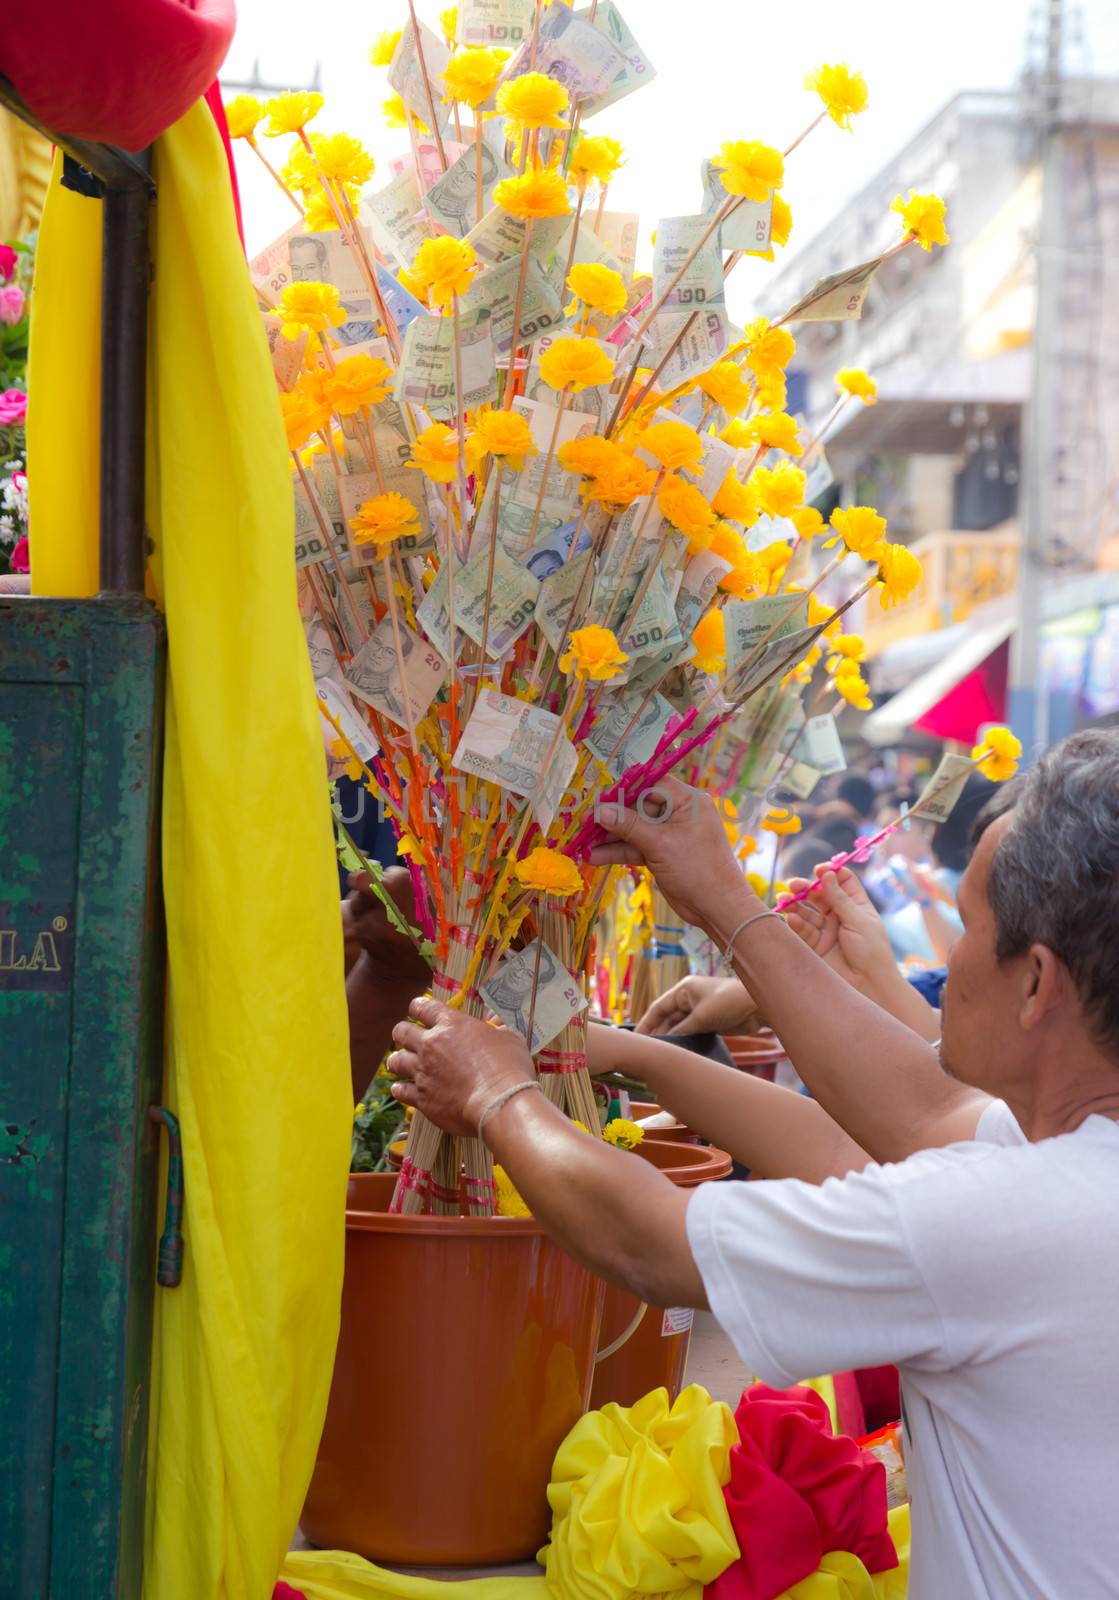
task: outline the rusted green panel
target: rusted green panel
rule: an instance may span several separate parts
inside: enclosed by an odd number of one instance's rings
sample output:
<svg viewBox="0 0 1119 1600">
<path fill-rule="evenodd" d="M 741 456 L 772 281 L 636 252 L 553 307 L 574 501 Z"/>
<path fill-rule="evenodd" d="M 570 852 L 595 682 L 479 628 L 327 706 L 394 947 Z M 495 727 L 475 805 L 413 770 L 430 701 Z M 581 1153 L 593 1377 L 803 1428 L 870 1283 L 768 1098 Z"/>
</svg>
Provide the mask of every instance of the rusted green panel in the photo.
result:
<svg viewBox="0 0 1119 1600">
<path fill-rule="evenodd" d="M 0 599 L 0 1432 L 0 1594 L 39 1600 L 134 1600 L 140 1588 L 150 1337 L 156 1249 L 157 1130 L 145 1113 L 160 1097 L 160 1041 L 163 961 L 157 840 L 163 661 L 162 623 L 151 605 L 137 597 L 80 602 Z"/>
</svg>

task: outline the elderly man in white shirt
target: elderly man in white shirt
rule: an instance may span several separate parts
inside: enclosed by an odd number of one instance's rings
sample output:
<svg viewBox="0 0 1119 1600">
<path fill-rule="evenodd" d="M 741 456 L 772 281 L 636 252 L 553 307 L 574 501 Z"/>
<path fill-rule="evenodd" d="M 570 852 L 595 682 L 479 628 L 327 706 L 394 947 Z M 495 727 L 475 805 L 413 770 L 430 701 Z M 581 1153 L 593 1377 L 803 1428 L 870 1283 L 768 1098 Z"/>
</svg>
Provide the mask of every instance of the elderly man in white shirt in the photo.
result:
<svg viewBox="0 0 1119 1600">
<path fill-rule="evenodd" d="M 814 1102 L 643 1040 L 667 1062 L 653 1086 L 662 1102 L 765 1172 L 796 1175 L 769 1182 L 708 1184 L 689 1192 L 576 1130 L 531 1086 L 532 1066 L 522 1041 L 422 998 L 395 1031 L 396 1094 L 454 1133 L 481 1133 L 541 1222 L 569 1253 L 655 1304 L 711 1307 L 751 1370 L 778 1386 L 821 1372 L 893 1362 L 900 1368 L 914 1529 L 910 1586 L 912 1600 L 1083 1600 L 1119 1593 L 1119 1520 L 1114 1510 L 1119 1271 L 1119 732 L 1074 734 L 1013 783 L 1012 808 L 986 828 L 959 889 L 964 930 L 950 956 L 939 1050 L 849 986 L 753 896 L 735 863 L 713 804 L 670 779 L 659 786 L 660 801 L 602 818 L 615 840 L 596 851 L 598 862 L 645 862 L 679 914 L 729 950 L 737 973 L 776 1029 Z"/>
</svg>

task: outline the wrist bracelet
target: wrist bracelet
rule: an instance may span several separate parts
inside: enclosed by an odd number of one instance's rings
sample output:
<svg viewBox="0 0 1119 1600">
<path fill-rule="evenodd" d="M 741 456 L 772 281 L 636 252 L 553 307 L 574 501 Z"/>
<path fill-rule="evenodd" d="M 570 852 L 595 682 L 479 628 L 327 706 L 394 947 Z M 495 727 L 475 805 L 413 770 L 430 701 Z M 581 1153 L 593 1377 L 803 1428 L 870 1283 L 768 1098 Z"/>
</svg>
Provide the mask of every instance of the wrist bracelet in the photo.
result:
<svg viewBox="0 0 1119 1600">
<path fill-rule="evenodd" d="M 538 1090 L 542 1087 L 536 1079 L 529 1079 L 515 1084 L 499 1094 L 487 1106 L 479 1118 L 476 1133 L 476 1138 L 484 1139 L 484 1129 L 487 1119 L 502 1108 L 512 1097 L 526 1090 Z"/>
<path fill-rule="evenodd" d="M 727 941 L 723 956 L 724 965 L 733 973 L 733 947 L 736 939 L 743 931 L 754 923 L 768 917 L 776 917 L 776 912 L 767 909 L 756 913 L 745 919 L 735 928 Z"/>
</svg>

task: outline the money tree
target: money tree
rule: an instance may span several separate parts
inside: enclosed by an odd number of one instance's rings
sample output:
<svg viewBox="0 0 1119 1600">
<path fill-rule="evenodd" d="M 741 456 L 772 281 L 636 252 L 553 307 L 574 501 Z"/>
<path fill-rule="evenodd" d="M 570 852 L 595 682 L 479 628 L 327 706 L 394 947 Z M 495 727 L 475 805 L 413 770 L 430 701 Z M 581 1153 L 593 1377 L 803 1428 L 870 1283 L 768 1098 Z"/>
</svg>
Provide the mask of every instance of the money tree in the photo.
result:
<svg viewBox="0 0 1119 1600">
<path fill-rule="evenodd" d="M 606 129 L 610 107 L 654 79 L 654 68 L 613 0 L 579 14 L 558 0 L 461 0 L 449 37 L 409 16 L 372 48 L 392 92 L 385 109 L 407 152 L 385 183 L 356 137 L 318 130 L 323 97 L 304 91 L 229 104 L 229 123 L 292 202 L 292 227 L 252 262 L 292 460 L 299 589 L 330 766 L 359 779 L 390 819 L 414 884 L 415 937 L 430 958 L 435 996 L 522 1032 L 548 1096 L 591 1131 L 600 1125 L 585 1055 L 585 1025 L 600 911 L 615 895 L 616 877 L 586 864 L 599 798 L 633 801 L 671 770 L 715 791 L 737 837 L 795 817 L 778 803 L 837 766 L 834 709 L 867 703 L 857 636 L 843 633 L 845 613 L 866 595 L 893 606 L 919 584 L 920 566 L 871 507 L 841 507 L 827 526 L 812 503 L 829 487 L 824 438 L 846 406 L 874 403 L 873 379 L 841 372 L 834 409 L 813 436 L 785 409 L 796 322 L 858 317 L 877 270 L 900 249 L 945 244 L 944 205 L 933 195 L 898 197 L 899 237 L 888 250 L 822 282 L 778 320 L 734 326 L 725 307 L 725 280 L 745 255 L 773 260 L 793 225 L 783 190 L 813 129 L 847 127 L 868 101 L 862 76 L 838 64 L 808 74 L 805 110 L 784 144 L 733 136 L 698 167 L 695 214 L 658 221 L 650 274 L 638 263 L 638 218 L 606 204 L 624 150 Z M 480 1141 L 448 1138 L 416 1115 L 394 1204 L 400 1209 L 490 1214 L 498 1203 L 491 1158 Z M 291 140 L 283 160 L 264 153 L 279 138 Z"/>
</svg>

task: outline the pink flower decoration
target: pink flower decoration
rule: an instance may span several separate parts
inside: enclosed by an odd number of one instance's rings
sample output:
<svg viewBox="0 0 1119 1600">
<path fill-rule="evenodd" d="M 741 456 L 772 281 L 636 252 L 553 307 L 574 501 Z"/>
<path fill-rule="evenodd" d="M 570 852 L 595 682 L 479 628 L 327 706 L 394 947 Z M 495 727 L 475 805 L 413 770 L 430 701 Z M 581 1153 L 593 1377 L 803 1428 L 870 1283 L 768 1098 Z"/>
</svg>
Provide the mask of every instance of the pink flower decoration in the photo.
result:
<svg viewBox="0 0 1119 1600">
<path fill-rule="evenodd" d="M 17 542 L 12 551 L 9 560 L 10 570 L 14 573 L 30 573 L 29 539 L 26 535 Z"/>
<path fill-rule="evenodd" d="M 0 427 L 11 427 L 23 425 L 27 409 L 27 394 L 22 390 L 11 388 L 0 393 Z"/>
<path fill-rule="evenodd" d="M 10 326 L 17 324 L 24 314 L 25 298 L 22 288 L 14 284 L 8 284 L 0 289 L 0 322 Z"/>
<path fill-rule="evenodd" d="M 0 283 L 6 284 L 11 282 L 14 275 L 19 254 L 10 246 L 5 244 L 0 244 Z"/>
</svg>

